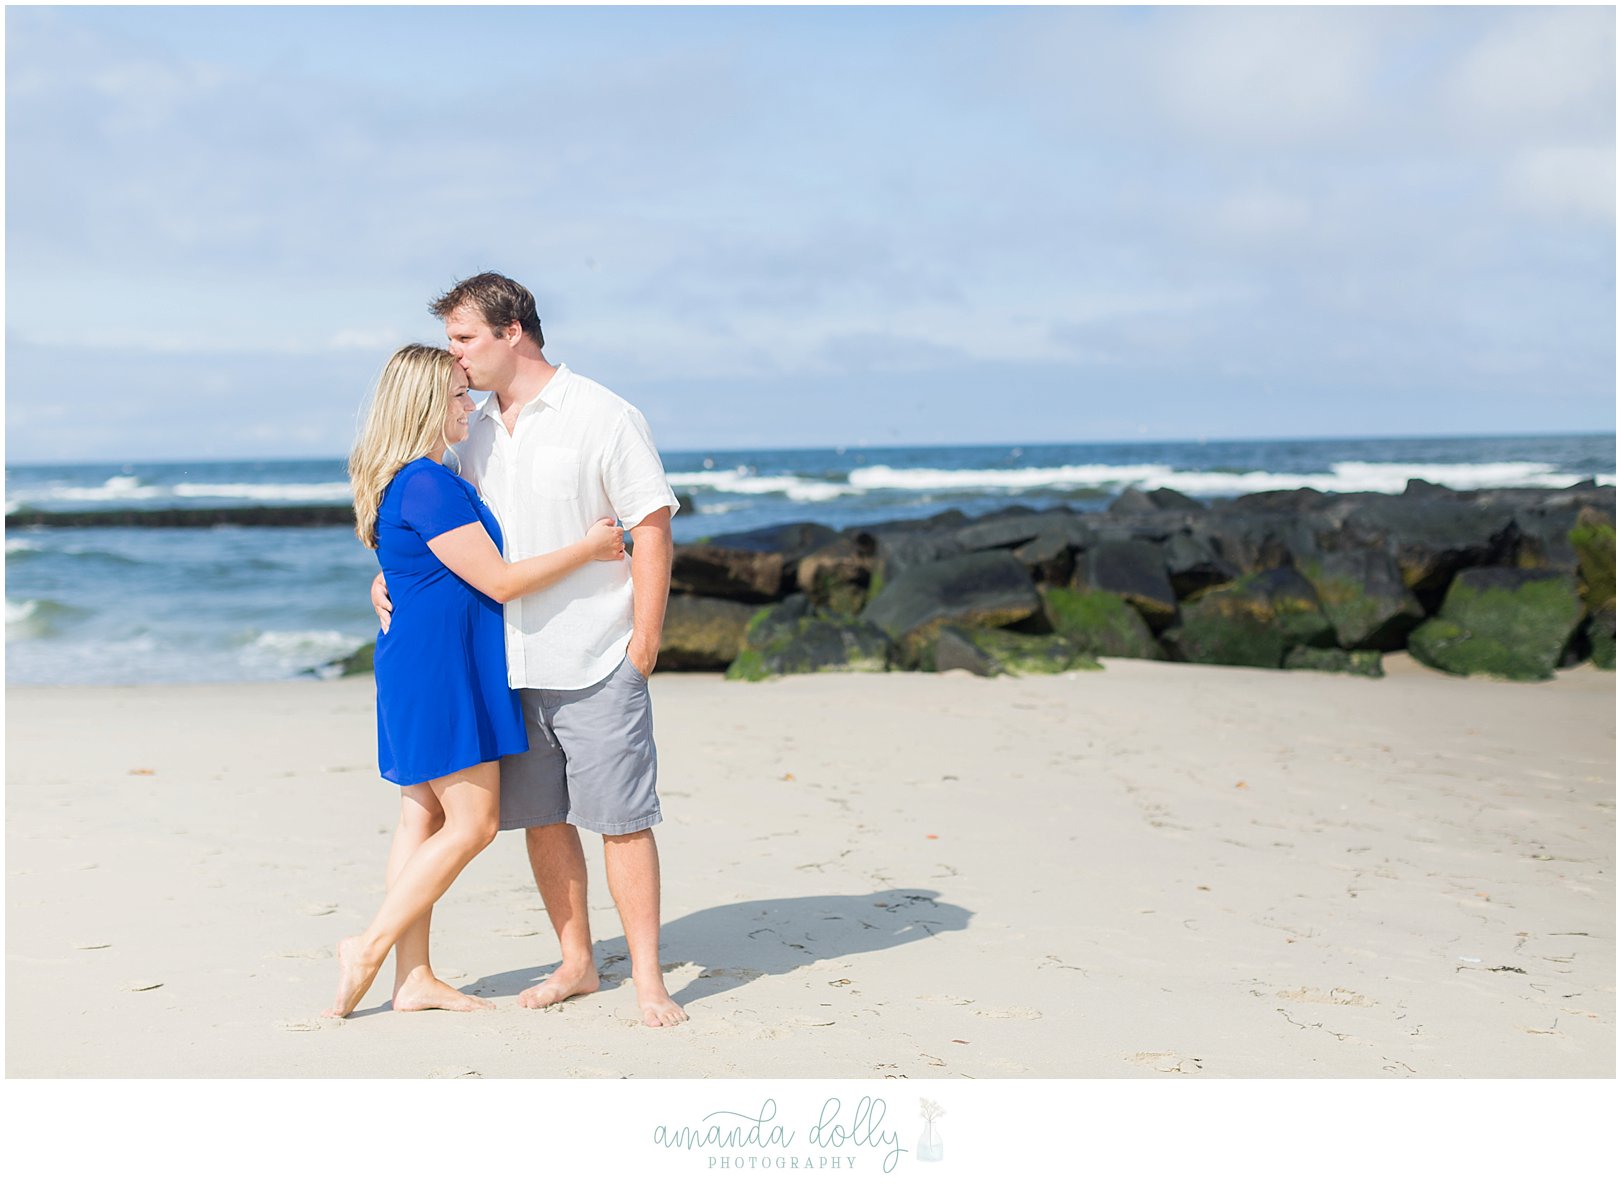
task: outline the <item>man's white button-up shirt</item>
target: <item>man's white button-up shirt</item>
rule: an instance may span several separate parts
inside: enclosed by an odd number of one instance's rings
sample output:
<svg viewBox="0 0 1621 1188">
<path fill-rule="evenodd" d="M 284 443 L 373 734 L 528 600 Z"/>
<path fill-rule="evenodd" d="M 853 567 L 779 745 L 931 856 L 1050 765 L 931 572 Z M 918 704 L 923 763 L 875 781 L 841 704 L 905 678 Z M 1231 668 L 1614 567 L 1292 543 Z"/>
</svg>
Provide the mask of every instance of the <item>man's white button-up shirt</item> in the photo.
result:
<svg viewBox="0 0 1621 1188">
<path fill-rule="evenodd" d="M 519 412 L 513 433 L 507 433 L 495 396 L 488 397 L 470 420 L 469 438 L 457 448 L 463 476 L 475 485 L 501 525 L 506 559 L 515 561 L 547 553 L 581 540 L 594 521 L 614 516 L 629 529 L 660 508 L 678 509 L 645 418 L 637 409 L 601 385 L 560 366 L 542 391 Z M 617 562 L 590 562 L 548 587 L 505 604 L 504 611 L 510 687 L 566 690 L 589 687 L 609 675 L 622 661 L 633 630 L 631 573 L 629 559 Z"/>
</svg>

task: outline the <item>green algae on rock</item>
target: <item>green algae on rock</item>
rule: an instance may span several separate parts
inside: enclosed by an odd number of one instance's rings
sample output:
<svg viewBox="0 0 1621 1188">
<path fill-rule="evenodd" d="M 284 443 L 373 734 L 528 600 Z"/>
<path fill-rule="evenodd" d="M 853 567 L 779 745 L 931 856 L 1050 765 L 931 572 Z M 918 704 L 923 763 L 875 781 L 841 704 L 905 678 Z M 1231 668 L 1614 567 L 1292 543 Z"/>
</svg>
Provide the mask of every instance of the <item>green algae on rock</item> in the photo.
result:
<svg viewBox="0 0 1621 1188">
<path fill-rule="evenodd" d="M 1162 637 L 1172 655 L 1191 662 L 1271 668 L 1280 668 L 1288 651 L 1295 646 L 1331 647 L 1335 641 L 1335 630 L 1323 612 L 1312 584 L 1296 570 L 1276 567 L 1206 591 L 1181 607 L 1181 622 Z"/>
<path fill-rule="evenodd" d="M 1139 612 L 1119 595 L 1100 590 L 1082 591 L 1053 587 L 1043 593 L 1043 604 L 1047 619 L 1056 634 L 1065 638 L 1082 651 L 1094 655 L 1158 660 L 1164 658 L 1164 652 Z"/>
<path fill-rule="evenodd" d="M 1550 570 L 1525 570 L 1508 567 L 1484 567 L 1462 570 L 1451 583 L 1438 616 L 1423 623 L 1409 636 L 1408 649 L 1417 660 L 1431 667 L 1461 675 L 1487 674 L 1514 680 L 1550 680 L 1574 632 L 1585 616 L 1574 576 Z"/>
<path fill-rule="evenodd" d="M 1351 651 L 1364 649 L 1393 650 L 1402 646 L 1410 630 L 1424 619 L 1423 607 L 1402 582 L 1401 573 L 1393 558 L 1387 553 L 1367 549 L 1325 554 L 1300 562 L 1297 567 L 1315 588 L 1322 611 L 1334 628 L 1339 647 Z"/>
<path fill-rule="evenodd" d="M 740 603 L 697 595 L 672 594 L 668 600 L 658 659 L 658 666 L 667 670 L 722 670 L 735 659 L 742 647 L 745 629 L 751 617 L 751 608 Z"/>
<path fill-rule="evenodd" d="M 1615 610 L 1616 534 L 1614 525 L 1585 515 L 1569 532 L 1569 539 L 1576 552 L 1581 583 L 1581 596 L 1590 613 Z"/>
<path fill-rule="evenodd" d="M 890 667 L 891 640 L 881 629 L 860 619 L 823 612 L 797 614 L 778 606 L 761 609 L 750 621 L 745 632 L 745 645 L 726 671 L 726 679 L 757 681 L 772 676 L 823 671 L 852 672 L 886 672 Z"/>
<path fill-rule="evenodd" d="M 927 671 L 967 670 L 981 676 L 1036 674 L 1053 674 L 1078 670 L 1100 671 L 1102 667 L 1094 657 L 1078 649 L 1073 643 L 1058 635 L 1030 635 L 1006 630 L 947 626 L 942 628 L 922 656 L 922 667 Z"/>
</svg>

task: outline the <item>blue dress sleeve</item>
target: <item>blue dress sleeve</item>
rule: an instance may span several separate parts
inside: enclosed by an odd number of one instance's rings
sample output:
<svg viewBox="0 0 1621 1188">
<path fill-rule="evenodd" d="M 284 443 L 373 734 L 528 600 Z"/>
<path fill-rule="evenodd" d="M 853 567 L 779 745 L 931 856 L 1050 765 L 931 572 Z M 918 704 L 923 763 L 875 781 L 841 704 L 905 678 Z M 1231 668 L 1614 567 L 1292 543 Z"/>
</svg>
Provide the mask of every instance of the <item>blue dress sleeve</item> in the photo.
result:
<svg viewBox="0 0 1621 1188">
<path fill-rule="evenodd" d="M 405 524 L 426 542 L 444 533 L 471 523 L 481 522 L 471 490 L 437 465 L 423 468 L 406 477 L 406 484 L 401 494 L 401 517 Z"/>
</svg>

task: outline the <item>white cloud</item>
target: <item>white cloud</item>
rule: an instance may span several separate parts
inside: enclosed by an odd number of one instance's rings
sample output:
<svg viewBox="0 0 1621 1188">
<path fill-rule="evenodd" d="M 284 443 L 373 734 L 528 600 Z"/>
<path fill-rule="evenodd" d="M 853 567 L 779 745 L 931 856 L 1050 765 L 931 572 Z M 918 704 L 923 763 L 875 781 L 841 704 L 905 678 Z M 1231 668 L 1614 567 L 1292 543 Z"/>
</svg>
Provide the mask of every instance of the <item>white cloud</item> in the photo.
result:
<svg viewBox="0 0 1621 1188">
<path fill-rule="evenodd" d="M 1456 115 L 1476 124 L 1482 134 L 1498 138 L 1548 130 L 1569 131 L 1572 125 L 1591 127 L 1596 121 L 1613 131 L 1615 92 L 1615 12 L 1607 7 L 1502 10 L 1502 18 L 1487 26 L 1477 41 L 1462 55 L 1441 83 L 1440 94 Z"/>
<path fill-rule="evenodd" d="M 1616 176 L 1616 151 L 1613 143 L 1608 145 L 1555 145 L 1531 149 L 1521 153 L 1510 162 L 1505 173 L 1504 186 L 1509 201 L 1521 208 L 1542 215 L 1558 217 L 1574 216 L 1601 225 L 1613 225 L 1615 214 Z"/>
<path fill-rule="evenodd" d="M 1228 196 L 1215 209 L 1215 224 L 1226 233 L 1244 240 L 1288 239 L 1307 229 L 1312 223 L 1313 210 L 1310 202 L 1300 196 L 1265 187 L 1250 187 Z"/>
<path fill-rule="evenodd" d="M 1377 15 L 1346 9 L 1276 8 L 1252 9 L 1209 8 L 1188 12 L 1161 41 L 1148 47 L 1146 66 L 1167 114 L 1184 128 L 1204 136 L 1252 144 L 1292 144 L 1345 131 L 1364 120 L 1373 91 L 1371 73 L 1375 63 Z"/>
</svg>

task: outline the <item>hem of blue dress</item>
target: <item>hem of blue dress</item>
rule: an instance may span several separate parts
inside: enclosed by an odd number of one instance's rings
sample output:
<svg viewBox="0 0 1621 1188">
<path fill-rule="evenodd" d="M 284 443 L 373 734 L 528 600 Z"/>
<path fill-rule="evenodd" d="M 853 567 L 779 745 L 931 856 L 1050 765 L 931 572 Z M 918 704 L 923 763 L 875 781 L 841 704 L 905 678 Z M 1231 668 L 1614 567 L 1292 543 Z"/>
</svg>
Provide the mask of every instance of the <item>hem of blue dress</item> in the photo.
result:
<svg viewBox="0 0 1621 1188">
<path fill-rule="evenodd" d="M 524 745 L 509 749 L 498 750 L 493 754 L 479 758 L 452 768 L 432 774 L 414 778 L 408 777 L 399 777 L 380 770 L 380 776 L 384 780 L 402 787 L 407 787 L 425 783 L 486 762 L 492 762 L 509 755 L 525 753 L 529 748 L 526 740 Z"/>
</svg>

